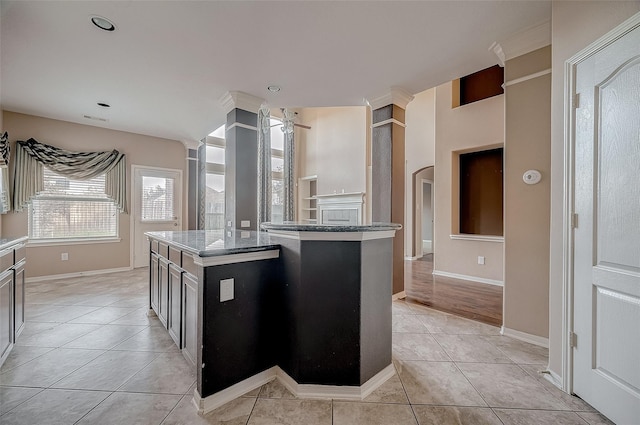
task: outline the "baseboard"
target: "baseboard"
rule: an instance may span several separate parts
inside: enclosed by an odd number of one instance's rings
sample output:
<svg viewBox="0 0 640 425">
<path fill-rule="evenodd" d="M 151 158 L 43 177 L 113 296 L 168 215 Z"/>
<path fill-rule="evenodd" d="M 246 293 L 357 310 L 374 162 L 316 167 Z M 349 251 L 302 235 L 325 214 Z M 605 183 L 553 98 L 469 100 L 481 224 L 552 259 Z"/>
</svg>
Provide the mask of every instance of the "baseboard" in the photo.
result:
<svg viewBox="0 0 640 425">
<path fill-rule="evenodd" d="M 439 276 L 452 278 L 480 283 L 489 284 L 497 286 L 505 286 L 503 281 L 484 278 L 472 276 L 453 273 L 442 271 L 434 270 L 432 274 Z"/>
<path fill-rule="evenodd" d="M 529 343 L 546 348 L 549 348 L 549 342 L 548 338 L 546 338 L 531 334 L 507 328 L 502 325 L 500 332 L 503 335 Z"/>
<path fill-rule="evenodd" d="M 392 301 L 393 301 L 406 298 L 406 292 L 404 291 L 402 291 L 392 295 Z"/>
<path fill-rule="evenodd" d="M 107 274 L 111 273 L 129 271 L 134 269 L 130 267 L 120 267 L 122 268 L 105 269 L 62 274 L 43 276 L 39 276 L 26 278 L 26 283 L 30 283 L 37 282 L 54 280 L 96 275 Z"/>
<path fill-rule="evenodd" d="M 558 388 L 564 391 L 562 387 L 562 379 L 559 375 L 552 371 L 547 369 L 543 374 L 544 378 Z"/>
<path fill-rule="evenodd" d="M 193 401 L 199 412 L 205 414 L 212 411 L 225 404 L 273 380 L 278 374 L 279 367 L 275 366 L 242 381 L 212 395 L 202 398 L 196 389 L 194 393 Z"/>
<path fill-rule="evenodd" d="M 362 385 L 358 386 L 346 386 L 303 384 L 299 384 L 278 366 L 276 366 L 257 374 L 208 397 L 202 398 L 196 389 L 194 391 L 193 402 L 200 413 L 205 414 L 263 385 L 276 378 L 297 398 L 304 399 L 331 399 L 359 401 L 367 397 L 395 374 L 395 365 L 390 364 Z"/>
</svg>

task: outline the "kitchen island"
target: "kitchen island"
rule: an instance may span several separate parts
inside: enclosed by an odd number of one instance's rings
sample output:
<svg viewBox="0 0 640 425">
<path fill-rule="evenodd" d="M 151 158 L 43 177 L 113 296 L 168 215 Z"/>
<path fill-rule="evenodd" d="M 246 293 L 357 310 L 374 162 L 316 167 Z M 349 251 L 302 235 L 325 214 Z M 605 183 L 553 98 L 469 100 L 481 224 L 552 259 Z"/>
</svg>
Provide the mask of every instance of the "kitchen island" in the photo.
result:
<svg viewBox="0 0 640 425">
<path fill-rule="evenodd" d="M 25 320 L 25 279 L 26 247 L 27 237 L 4 238 L 0 239 L 0 367 L 8 356 L 12 349 L 16 340 L 24 328 Z"/>
<path fill-rule="evenodd" d="M 232 236 L 223 237 L 221 233 L 199 231 L 147 233 L 150 243 L 150 305 L 197 371 L 197 386 L 193 399 L 200 410 L 207 412 L 277 377 L 295 396 L 360 400 L 365 397 L 395 373 L 391 361 L 391 285 L 392 239 L 399 226 L 391 224 L 364 226 L 320 226 L 264 223 L 262 232 L 232 231 Z"/>
</svg>

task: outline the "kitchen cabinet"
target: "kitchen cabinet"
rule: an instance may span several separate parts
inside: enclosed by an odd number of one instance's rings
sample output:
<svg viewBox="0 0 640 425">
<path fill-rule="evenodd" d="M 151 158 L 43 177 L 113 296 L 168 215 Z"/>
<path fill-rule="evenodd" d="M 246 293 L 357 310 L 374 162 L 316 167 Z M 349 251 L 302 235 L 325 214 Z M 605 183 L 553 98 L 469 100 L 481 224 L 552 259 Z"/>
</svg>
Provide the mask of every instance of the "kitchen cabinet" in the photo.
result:
<svg viewBox="0 0 640 425">
<path fill-rule="evenodd" d="M 19 238 L 0 239 L 0 367 L 8 356 L 21 332 L 23 331 L 25 322 L 25 293 L 26 237 Z"/>
</svg>

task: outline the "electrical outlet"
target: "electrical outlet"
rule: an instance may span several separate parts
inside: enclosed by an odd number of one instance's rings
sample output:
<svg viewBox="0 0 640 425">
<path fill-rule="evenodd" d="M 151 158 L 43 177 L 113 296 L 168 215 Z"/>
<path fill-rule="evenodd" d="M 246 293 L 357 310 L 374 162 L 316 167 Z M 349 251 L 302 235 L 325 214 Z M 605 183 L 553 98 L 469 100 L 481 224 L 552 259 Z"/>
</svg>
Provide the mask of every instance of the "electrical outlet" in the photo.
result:
<svg viewBox="0 0 640 425">
<path fill-rule="evenodd" d="M 68 257 L 68 253 L 61 253 L 61 261 L 68 261 L 69 255 Z"/>
<path fill-rule="evenodd" d="M 480 265 L 484 265 L 485 263 L 485 257 L 483 256 L 478 256 L 477 259 L 478 264 Z"/>
<path fill-rule="evenodd" d="M 246 228 L 250 227 L 250 220 L 242 220 L 241 223 L 241 228 Z"/>
<path fill-rule="evenodd" d="M 220 302 L 230 301 L 234 299 L 234 278 L 229 278 L 231 279 L 226 279 L 220 280 Z"/>
<path fill-rule="evenodd" d="M 250 232 L 248 231 L 242 231 L 241 234 L 241 238 L 244 239 L 250 238 Z"/>
</svg>

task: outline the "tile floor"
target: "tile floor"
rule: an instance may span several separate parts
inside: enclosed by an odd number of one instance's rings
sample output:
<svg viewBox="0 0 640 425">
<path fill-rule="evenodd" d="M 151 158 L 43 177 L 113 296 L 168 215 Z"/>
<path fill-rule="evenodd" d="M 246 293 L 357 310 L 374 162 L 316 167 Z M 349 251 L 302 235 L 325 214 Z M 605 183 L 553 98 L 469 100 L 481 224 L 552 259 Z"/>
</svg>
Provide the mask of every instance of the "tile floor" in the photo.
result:
<svg viewBox="0 0 640 425">
<path fill-rule="evenodd" d="M 0 420 L 1 424 L 225 424 L 229 425 L 298 424 L 310 425 L 435 424 L 604 424 L 611 423 L 578 398 L 563 393 L 545 380 L 541 373 L 548 361 L 545 349 L 500 336 L 497 328 L 401 301 L 393 303 L 393 356 L 397 374 L 362 402 L 296 399 L 276 380 L 204 416 L 198 416 L 191 402 L 195 375 L 156 318 L 147 316 L 147 269 L 128 272 L 27 284 L 26 326 L 12 353 L 0 370 Z"/>
</svg>

